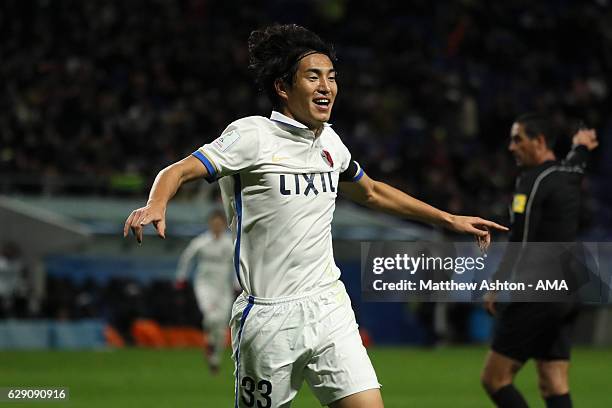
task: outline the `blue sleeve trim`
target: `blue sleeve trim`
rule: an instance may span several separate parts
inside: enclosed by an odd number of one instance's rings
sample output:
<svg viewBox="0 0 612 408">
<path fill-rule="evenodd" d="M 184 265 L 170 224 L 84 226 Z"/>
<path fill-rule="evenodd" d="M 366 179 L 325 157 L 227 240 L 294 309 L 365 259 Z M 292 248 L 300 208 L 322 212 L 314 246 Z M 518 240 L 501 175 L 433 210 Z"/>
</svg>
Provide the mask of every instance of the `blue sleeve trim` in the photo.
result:
<svg viewBox="0 0 612 408">
<path fill-rule="evenodd" d="M 208 172 L 208 176 L 204 178 L 210 183 L 212 183 L 216 181 L 216 173 L 215 169 L 213 165 L 206 157 L 203 153 L 198 150 L 194 152 L 191 154 L 203 163 L 203 164 L 206 168 Z"/>
<path fill-rule="evenodd" d="M 360 168 L 358 174 L 353 178 L 353 182 L 357 182 L 363 177 L 364 173 L 364 172 L 362 168 Z"/>
</svg>

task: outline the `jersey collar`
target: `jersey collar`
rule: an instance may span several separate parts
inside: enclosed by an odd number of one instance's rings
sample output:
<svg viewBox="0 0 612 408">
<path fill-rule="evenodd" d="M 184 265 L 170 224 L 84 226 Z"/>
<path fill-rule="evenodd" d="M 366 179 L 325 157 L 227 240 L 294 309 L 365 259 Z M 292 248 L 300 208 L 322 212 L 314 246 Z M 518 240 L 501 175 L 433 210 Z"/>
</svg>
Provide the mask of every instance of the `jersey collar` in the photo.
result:
<svg viewBox="0 0 612 408">
<path fill-rule="evenodd" d="M 270 117 L 271 120 L 283 123 L 300 129 L 307 129 L 309 128 L 305 125 L 279 112 L 273 110 Z M 332 125 L 326 122 L 325 124 L 324 122 L 324 127 L 328 127 Z"/>
</svg>

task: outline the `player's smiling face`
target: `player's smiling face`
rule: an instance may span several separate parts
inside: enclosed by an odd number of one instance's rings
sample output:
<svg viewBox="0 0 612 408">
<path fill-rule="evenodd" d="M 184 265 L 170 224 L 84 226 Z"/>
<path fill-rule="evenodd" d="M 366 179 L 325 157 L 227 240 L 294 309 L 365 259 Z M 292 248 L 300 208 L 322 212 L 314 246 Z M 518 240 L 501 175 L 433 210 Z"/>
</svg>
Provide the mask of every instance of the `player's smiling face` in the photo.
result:
<svg viewBox="0 0 612 408">
<path fill-rule="evenodd" d="M 323 124 L 329 120 L 336 95 L 338 91 L 336 80 L 336 74 L 333 64 L 327 55 L 315 53 L 301 59 L 292 86 L 279 93 L 284 102 L 283 114 L 292 118 L 305 125 L 310 129 L 314 131 L 322 128 Z"/>
</svg>

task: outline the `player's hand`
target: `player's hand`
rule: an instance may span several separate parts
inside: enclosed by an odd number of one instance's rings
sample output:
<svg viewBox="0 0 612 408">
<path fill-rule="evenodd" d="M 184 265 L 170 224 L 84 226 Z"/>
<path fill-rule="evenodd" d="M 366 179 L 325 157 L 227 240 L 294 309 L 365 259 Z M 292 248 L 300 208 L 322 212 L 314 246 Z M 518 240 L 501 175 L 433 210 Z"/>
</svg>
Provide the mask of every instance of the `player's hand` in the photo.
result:
<svg viewBox="0 0 612 408">
<path fill-rule="evenodd" d="M 580 129 L 573 137 L 572 142 L 574 146 L 581 145 L 585 146 L 590 151 L 594 149 L 598 146 L 598 142 L 596 132 L 594 129 Z"/>
<path fill-rule="evenodd" d="M 165 207 L 151 203 L 145 206 L 135 210 L 130 214 L 125 223 L 123 233 L 124 237 L 128 236 L 130 229 L 139 243 L 141 243 L 143 239 L 143 227 L 152 223 L 156 230 L 158 235 L 162 238 L 165 238 Z"/>
<path fill-rule="evenodd" d="M 494 222 L 477 217 L 465 216 L 452 216 L 449 228 L 454 231 L 462 233 L 469 233 L 474 235 L 481 250 L 485 251 L 489 247 L 491 240 L 490 230 L 494 229 L 502 231 L 508 231 L 508 228 Z"/>
<path fill-rule="evenodd" d="M 494 292 L 487 292 L 483 297 L 483 306 L 489 315 L 494 316 L 496 315 L 496 306 L 495 308 L 496 300 L 496 293 Z"/>
</svg>

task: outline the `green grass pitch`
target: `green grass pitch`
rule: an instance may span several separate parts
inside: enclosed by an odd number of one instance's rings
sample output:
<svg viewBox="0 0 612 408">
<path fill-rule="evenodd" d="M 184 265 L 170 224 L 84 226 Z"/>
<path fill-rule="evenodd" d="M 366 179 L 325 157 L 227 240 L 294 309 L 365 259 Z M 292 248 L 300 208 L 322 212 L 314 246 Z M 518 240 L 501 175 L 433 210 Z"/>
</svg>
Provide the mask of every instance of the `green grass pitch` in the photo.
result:
<svg viewBox="0 0 612 408">
<path fill-rule="evenodd" d="M 127 349 L 94 352 L 76 351 L 0 351 L 0 387 L 69 387 L 71 400 L 62 403 L 38 402 L 0 403 L 0 407 L 82 407 L 93 408 L 156 407 L 191 407 L 216 408 L 233 406 L 233 388 L 232 363 L 227 353 L 220 376 L 210 376 L 200 350 L 160 350 Z M 372 348 L 369 352 L 383 387 L 382 391 L 386 408 L 403 407 L 432 408 L 438 407 L 469 408 L 492 407 L 479 385 L 479 373 L 486 350 L 482 346 L 426 350 L 410 348 Z M 571 378 L 573 399 L 575 407 L 600 408 L 612 408 L 612 349 L 593 349 L 579 348 L 574 351 Z M 545 407 L 538 397 L 533 364 L 528 364 L 519 375 L 517 384 L 533 407 Z M 298 408 L 319 406 L 305 384 L 292 406 Z"/>
</svg>

